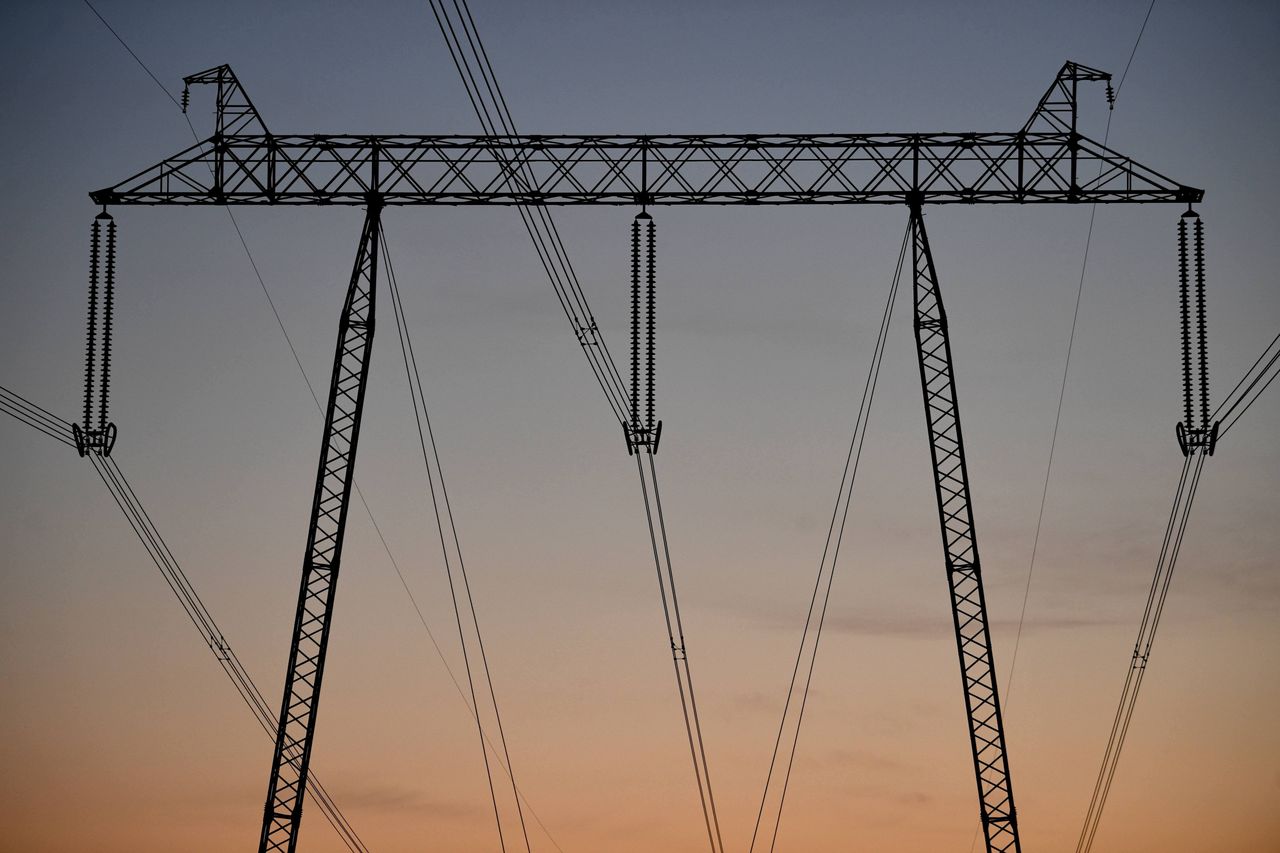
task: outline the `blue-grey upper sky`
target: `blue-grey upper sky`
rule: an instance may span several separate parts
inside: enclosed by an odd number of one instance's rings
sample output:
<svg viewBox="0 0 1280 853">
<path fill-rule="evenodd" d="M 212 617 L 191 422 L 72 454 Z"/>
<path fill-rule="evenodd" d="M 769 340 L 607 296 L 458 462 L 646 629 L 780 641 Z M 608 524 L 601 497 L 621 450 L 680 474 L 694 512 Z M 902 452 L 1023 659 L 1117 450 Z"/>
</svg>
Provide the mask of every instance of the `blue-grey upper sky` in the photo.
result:
<svg viewBox="0 0 1280 853">
<path fill-rule="evenodd" d="M 388 211 L 386 238 L 399 275 L 522 786 L 564 851 L 697 850 L 699 829 L 638 492 L 621 439 L 513 209 L 417 209 Z M 664 498 L 729 848 L 744 847 L 905 216 L 897 207 L 658 209 L 659 407 Z M 33 431 L 0 419 L 0 582 L 0 814 L 18 850 L 244 848 L 256 835 L 271 752 L 85 462 Z M 476 0 L 471 5 L 520 130 L 530 133 L 1002 131 L 1019 128 L 1065 59 L 1121 73 L 1149 3 L 508 2 Z M 121 431 L 116 456 L 245 663 L 274 703 L 286 657 L 321 423 L 225 210 L 131 207 L 118 210 L 120 261 L 112 414 Z M 1008 715 L 1012 767 L 1028 848 L 1059 851 L 1073 844 L 1118 694 L 1180 463 L 1175 206 L 1098 208 L 1053 474 Z M 782 837 L 789 850 L 967 850 L 976 815 L 907 303 L 898 304 Z M 1211 458 L 1100 844 L 1123 850 L 1263 849 L 1279 840 L 1280 738 L 1267 723 L 1280 696 L 1279 453 L 1280 394 L 1270 390 Z M 183 117 L 83 3 L 6 2 L 0 16 L 0 109 L 6 138 L 0 171 L 0 383 L 71 419 L 80 400 L 91 190 L 112 184 L 192 143 Z M 1090 214 L 1088 207 L 939 208 L 927 218 L 951 325 L 998 667 L 1006 673 L 1018 622 Z M 1158 1 L 1119 95 L 1108 145 L 1184 183 L 1205 188 L 1211 366 L 1216 395 L 1230 387 L 1280 326 L 1276 226 L 1280 13 L 1273 4 Z M 374 850 L 490 850 L 496 847 L 473 730 L 367 519 L 353 514 L 315 758 L 330 789 Z M 94 4 L 175 96 L 185 74 L 230 62 L 273 132 L 473 133 L 478 126 L 426 2 L 143 3 L 102 0 Z M 460 665 L 395 338 L 385 321 L 375 348 L 358 478 L 452 665 Z M 323 383 L 361 222 L 358 209 L 239 209 L 235 216 L 309 375 Z M 617 354 L 626 342 L 628 209 L 580 208 L 555 212 L 585 290 Z M 1101 87 L 1084 89 L 1083 132 L 1100 141 L 1108 118 Z M 212 125 L 209 91 L 192 91 L 191 120 L 203 135 Z M 337 844 L 314 810 L 303 837 L 314 851 Z"/>
</svg>

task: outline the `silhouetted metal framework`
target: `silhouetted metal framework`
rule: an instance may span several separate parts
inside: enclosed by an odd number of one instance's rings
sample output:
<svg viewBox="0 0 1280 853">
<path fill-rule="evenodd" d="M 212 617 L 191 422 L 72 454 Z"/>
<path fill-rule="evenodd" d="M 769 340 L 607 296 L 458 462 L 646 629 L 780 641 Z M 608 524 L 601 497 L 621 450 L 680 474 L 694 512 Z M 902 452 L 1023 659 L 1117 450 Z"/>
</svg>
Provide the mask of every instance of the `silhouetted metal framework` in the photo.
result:
<svg viewBox="0 0 1280 853">
<path fill-rule="evenodd" d="M 989 851 L 1020 851 L 1020 847 L 986 609 L 951 354 L 948 324 L 920 206 L 912 205 L 910 215 L 914 287 L 914 326 L 948 583 L 981 811 L 981 821 Z"/>
<path fill-rule="evenodd" d="M 294 851 L 300 823 L 328 642 L 331 616 L 338 577 L 373 336 L 380 225 L 380 207 L 370 203 L 341 319 L 324 429 L 324 442 L 320 459 L 306 553 L 259 848 L 263 851 Z"/>
<path fill-rule="evenodd" d="M 288 135 L 216 136 L 91 197 L 100 204 L 361 204 L 373 193 L 387 205 L 898 204 L 922 194 L 928 203 L 1199 202 L 1202 191 L 1178 183 L 1085 137 L 1064 132 L 991 133 L 672 136 L 528 136 Z"/>
<path fill-rule="evenodd" d="M 208 139 L 91 196 L 98 205 L 361 205 L 369 211 L 342 321 L 308 547 L 260 850 L 295 850 L 355 455 L 372 332 L 379 212 L 386 205 L 576 205 L 907 204 L 911 211 L 918 351 L 947 571 L 987 851 L 1020 851 L 970 499 L 946 320 L 923 222 L 924 204 L 1175 203 L 1190 205 L 1203 199 L 1203 191 L 1169 178 L 1078 133 L 1078 89 L 1081 82 L 1105 82 L 1111 100 L 1110 74 L 1067 61 L 1022 128 L 1002 133 L 597 136 L 281 135 L 271 133 L 229 67 L 224 65 L 184 79 L 217 87 L 216 132 Z M 641 443 L 656 449 L 656 426 Z"/>
<path fill-rule="evenodd" d="M 1080 81 L 1110 79 L 1106 73 L 1068 62 L 1023 128 L 1006 133 L 599 136 L 271 135 L 227 66 L 187 78 L 187 82 L 218 85 L 218 114 L 214 136 L 116 185 L 90 194 L 99 204 L 363 204 L 372 195 L 386 205 L 902 204 L 918 197 L 925 204 L 968 203 L 1197 202 L 1203 191 L 1181 184 L 1076 132 L 1076 89 Z"/>
</svg>

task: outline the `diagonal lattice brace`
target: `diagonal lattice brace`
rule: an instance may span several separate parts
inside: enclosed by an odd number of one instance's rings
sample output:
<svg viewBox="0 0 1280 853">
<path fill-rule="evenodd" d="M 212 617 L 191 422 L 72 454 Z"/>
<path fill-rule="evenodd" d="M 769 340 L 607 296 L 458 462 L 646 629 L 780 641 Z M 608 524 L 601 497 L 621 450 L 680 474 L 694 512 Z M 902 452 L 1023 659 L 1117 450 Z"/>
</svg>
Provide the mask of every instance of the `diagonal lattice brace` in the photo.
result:
<svg viewBox="0 0 1280 853">
<path fill-rule="evenodd" d="M 305 792 L 351 488 L 373 333 L 381 204 L 371 198 L 340 323 L 310 527 L 274 754 L 259 847 L 260 853 L 271 851 L 295 852 Z"/>
<path fill-rule="evenodd" d="M 1076 133 L 1053 130 L 1044 132 L 895 134 L 612 136 L 243 135 L 207 140 L 90 196 L 104 205 L 361 205 L 372 192 L 389 205 L 492 205 L 901 204 L 921 193 L 928 204 L 1187 203 L 1200 201 L 1204 194 Z"/>
<path fill-rule="evenodd" d="M 910 220 L 914 280 L 915 332 L 951 604 L 985 841 L 988 853 L 1021 853 L 1006 752 L 965 460 L 947 323 L 919 201 L 911 205 Z"/>
<path fill-rule="evenodd" d="M 185 82 L 217 85 L 215 133 L 208 139 L 91 196 L 97 204 L 363 205 L 371 194 L 387 205 L 464 205 L 909 204 L 914 197 L 927 204 L 967 204 L 1199 202 L 1204 194 L 1083 136 L 1078 130 L 1077 91 L 1079 82 L 1111 80 L 1107 73 L 1068 61 L 1022 128 L 1012 132 L 828 134 L 540 135 L 272 134 L 228 66 L 224 65 L 187 78 Z"/>
</svg>

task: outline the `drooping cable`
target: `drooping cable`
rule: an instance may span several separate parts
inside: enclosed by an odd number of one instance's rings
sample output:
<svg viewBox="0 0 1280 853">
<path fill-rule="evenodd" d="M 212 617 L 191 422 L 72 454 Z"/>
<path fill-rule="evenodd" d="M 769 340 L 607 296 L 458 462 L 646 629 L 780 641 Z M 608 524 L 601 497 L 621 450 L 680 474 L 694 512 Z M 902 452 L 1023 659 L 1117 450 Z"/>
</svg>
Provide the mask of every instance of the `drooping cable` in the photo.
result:
<svg viewBox="0 0 1280 853">
<path fill-rule="evenodd" d="M 269 306 L 312 397 L 314 403 L 319 410 L 319 400 L 298 356 L 297 351 L 285 327 L 271 294 L 264 281 L 231 208 L 224 205 L 239 241 L 252 267 L 259 284 L 268 301 Z M 399 577 L 424 629 L 431 640 L 464 704 L 472 715 L 476 717 L 476 712 L 461 693 L 461 688 L 448 663 L 435 640 L 416 601 L 413 597 L 405 579 L 381 531 L 364 495 L 357 484 L 357 494 L 379 537 L 380 541 Z M 90 9 L 140 66 L 173 103 L 182 110 L 182 105 L 160 82 L 146 65 L 91 3 L 85 0 L 86 4 Z M 530 805 L 530 812 L 556 848 L 561 849 L 559 845 L 546 829 L 545 826 Z M 199 137 L 190 121 L 189 116 L 185 118 L 195 141 L 200 142 Z M 504 765 L 504 770 L 510 771 Z M 523 798 L 522 792 L 518 797 Z M 594 326 L 594 319 L 590 325 Z"/>
<path fill-rule="evenodd" d="M 480 716 L 473 670 L 452 570 L 452 563 L 445 536 L 420 414 L 419 401 L 419 387 L 415 382 L 407 349 L 398 293 L 392 267 L 382 239 L 384 263 L 388 273 L 387 279 L 392 298 L 393 310 L 415 418 L 424 465 L 427 469 L 428 483 L 435 517 L 436 527 L 441 546 L 461 650 L 464 662 L 470 699 L 469 704 L 474 709 L 489 793 L 501 849 L 505 852 L 506 846 L 501 815 L 488 754 L 485 745 L 484 731 Z"/>
<path fill-rule="evenodd" d="M 182 105 L 164 85 L 118 32 L 89 0 L 82 1 L 162 92 L 182 113 L 193 138 L 199 143 L 200 139 Z M 319 408 L 318 398 L 305 374 L 293 343 L 289 337 L 269 291 L 245 240 L 230 206 L 223 205 L 258 281 L 269 303 L 274 316 L 299 368 L 308 384 L 313 399 Z M 327 819 L 342 836 L 341 826 L 350 827 L 336 805 L 321 788 L 312 773 L 307 790 L 314 794 L 321 803 Z M 272 712 L 268 711 L 269 720 L 266 727 L 269 735 L 275 739 L 276 720 Z M 362 495 L 360 500 L 372 519 L 369 508 Z M 351 849 L 366 850 L 361 844 Z"/>
<path fill-rule="evenodd" d="M 522 206 L 518 210 L 563 308 L 570 320 L 596 377 L 620 421 L 626 421 L 625 393 L 617 369 L 599 335 L 599 330 L 587 304 L 554 222 L 545 208 L 537 207 L 532 211 Z M 514 126 L 468 10 L 460 10 L 455 2 L 460 21 L 456 26 L 443 4 L 432 7 L 450 49 L 451 55 L 467 89 L 469 98 L 486 133 L 498 136 L 499 126 L 505 135 L 515 135 Z M 501 149 L 495 149 L 494 154 L 508 179 L 513 180 L 522 191 L 528 192 L 534 185 L 531 171 L 523 161 L 517 170 Z M 485 99 L 476 82 L 472 62 L 478 64 L 489 98 Z M 461 28 L 467 36 L 468 53 L 457 34 Z"/>
<path fill-rule="evenodd" d="M 371 514 L 370 518 L 376 535 L 385 550 L 403 589 L 413 609 L 437 656 L 443 665 L 459 699 L 467 709 L 470 716 L 481 726 L 485 743 L 501 769 L 510 779 L 511 775 L 510 767 L 504 764 L 500 750 L 493 742 L 489 734 L 479 722 L 477 711 L 470 703 L 462 686 L 429 625 L 421 608 L 398 562 L 391 552 L 379 525 Z M 555 849 L 564 852 L 522 790 L 519 790 L 519 796 L 526 809 Z"/>
<path fill-rule="evenodd" d="M 544 267 L 618 421 L 625 428 L 634 427 L 642 416 L 638 387 L 630 395 L 600 335 L 553 219 L 543 205 L 529 209 L 523 206 L 518 209 Z M 679 616 L 674 597 L 674 582 L 660 507 L 652 507 L 637 446 L 637 462 L 671 644 L 684 717 L 711 850 L 723 850 L 698 717 Z M 515 136 L 515 125 L 466 1 L 453 0 L 454 16 L 442 0 L 432 0 L 432 9 L 481 125 L 489 135 Z M 512 165 L 511 159 L 496 149 L 506 175 L 521 191 L 529 192 L 537 186 L 532 171 L 525 161 Z M 652 458 L 656 443 L 654 432 L 647 429 L 645 449 L 650 459 L 650 476 L 654 477 L 653 500 L 658 501 L 655 466 Z M 652 341 L 652 286 L 650 282 L 648 341 Z M 646 367 L 652 376 L 652 344 L 646 351 Z M 652 421 L 652 397 L 646 397 L 647 411 Z M 634 359 L 633 370 L 638 374 L 639 358 Z M 477 72 L 484 85 L 483 92 L 476 78 Z M 659 532 L 664 540 L 661 550 L 658 545 Z M 666 563 L 666 582 L 663 578 L 663 559 Z"/>
<path fill-rule="evenodd" d="M 101 479 L 190 620 L 269 738 L 275 739 L 276 720 L 265 700 L 170 549 L 157 530 L 150 516 L 113 458 L 90 452 L 89 457 Z M 307 789 L 315 798 L 326 818 L 350 851 L 368 850 L 317 777 L 313 772 Z"/>
<path fill-rule="evenodd" d="M 631 421 L 640 419 L 639 399 L 632 399 L 601 337 L 553 219 L 544 206 L 520 207 L 521 217 L 596 376 L 620 424 L 626 428 Z M 466 1 L 453 0 L 454 16 L 442 0 L 432 0 L 432 9 L 481 125 L 487 134 L 513 136 L 517 131 Z M 690 747 L 694 760 L 703 811 L 712 850 L 723 849 L 701 741 L 701 732 L 682 640 L 678 647 L 669 629 Z M 663 582 L 662 555 L 666 553 L 665 529 L 659 512 L 657 531 L 654 527 L 654 510 L 650 506 L 644 471 L 636 453 L 665 610 L 669 615 L 674 608 L 666 600 L 668 584 Z M 537 186 L 531 169 L 523 160 L 515 164 L 499 149 L 494 149 L 506 175 L 522 192 L 531 192 Z M 651 435 L 645 448 L 650 457 L 650 475 L 657 474 L 651 462 L 656 438 Z M 657 543 L 658 529 L 662 532 L 664 548 L 660 550 Z M 674 581 L 667 555 L 667 580 Z M 647 365 L 652 366 L 652 350 L 647 351 Z M 478 72 L 484 92 L 475 78 Z M 680 633 L 678 617 L 675 628 Z"/>
<path fill-rule="evenodd" d="M 1002 713 L 1007 714 L 1011 703 L 1012 692 L 1038 551 L 1051 479 L 1072 357 L 1097 210 L 1097 203 L 1090 204 L 1090 214 L 1064 364 L 1047 462 L 1046 466 L 1029 564 L 1010 663 L 1002 696 Z M 1109 106 L 1102 147 L 1108 144 L 1115 103 L 1124 84 L 1155 5 L 1155 0 L 1151 0 L 1125 66 L 1114 90 L 1108 82 L 1108 96 Z M 982 829 L 980 824 L 974 831 L 971 842 L 970 853 L 974 850 Z M 1099 178 L 1104 167 L 1099 164 Z"/>
<path fill-rule="evenodd" d="M 501 748 L 501 756 L 509 777 L 522 837 L 526 851 L 531 850 L 519 789 L 516 780 L 483 637 L 455 522 L 413 346 L 395 271 L 384 238 L 381 243 L 404 365 L 434 514 L 463 656 L 472 706 L 476 712 L 477 729 L 501 848 L 507 850 L 496 789 L 485 743 L 486 736 L 481 718 L 469 637 L 473 636 L 478 658 L 477 663 L 487 688 L 488 707 L 492 709 Z M 454 565 L 456 559 L 459 584 L 455 582 Z M 464 625 L 464 601 L 468 623 Z"/>
<path fill-rule="evenodd" d="M 71 434 L 73 425 L 4 386 L 0 386 L 0 409 L 17 420 L 62 443 L 72 447 L 77 446 Z"/>
<path fill-rule="evenodd" d="M 267 734 L 274 739 L 275 721 L 263 698 L 169 548 L 156 529 L 150 517 L 114 460 L 95 453 L 88 453 L 97 472 L 185 612 L 219 662 L 246 704 L 255 715 Z M 72 447 L 77 446 L 71 437 L 72 425 L 7 388 L 0 387 L 0 409 L 47 435 Z M 326 818 L 351 851 L 368 851 L 327 792 L 313 774 L 311 784 Z"/>
<path fill-rule="evenodd" d="M 355 493 L 376 533 L 380 543 L 427 637 L 469 713 L 475 717 L 475 710 L 469 703 L 448 660 L 440 648 L 379 525 L 366 496 L 357 481 L 353 483 Z M 272 295 L 251 252 L 246 239 L 230 206 L 224 204 L 223 208 L 227 213 L 236 236 L 269 307 L 270 311 L 318 413 L 323 418 L 324 410 L 314 386 L 301 360 Z M 184 109 L 184 118 L 194 138 L 199 141 L 198 135 Z"/>
<path fill-rule="evenodd" d="M 318 397 L 302 365 L 295 346 L 285 327 L 274 300 L 257 265 L 232 209 L 229 205 L 223 203 L 222 207 L 227 214 L 256 279 L 267 301 L 274 318 L 283 336 L 295 362 L 306 383 L 317 410 L 323 413 Z M 161 91 L 180 111 L 193 139 L 198 144 L 203 143 L 183 105 L 164 85 L 118 32 L 89 0 L 83 2 Z M 366 513 L 369 507 L 365 504 Z"/>
<path fill-rule="evenodd" d="M 1210 420 L 1225 422 L 1220 431 L 1219 436 L 1225 435 L 1230 429 L 1275 379 L 1280 372 L 1280 335 L 1278 333 L 1211 416 Z"/>
<path fill-rule="evenodd" d="M 1011 700 L 1012 690 L 1037 556 L 1055 457 L 1056 445 L 1059 433 L 1079 318 L 1097 209 L 1096 203 L 1090 205 L 1090 214 L 1067 345 L 1054 422 L 1039 505 L 1029 565 L 1011 659 L 1002 699 L 1002 712 L 1007 712 Z M 1130 54 L 1119 80 L 1109 99 L 1112 109 L 1108 110 L 1102 145 L 1104 149 L 1108 143 L 1115 103 L 1124 84 L 1156 1 L 1151 1 Z M 973 837 L 972 849 L 981 831 L 980 826 Z M 1099 178 L 1105 165 L 1099 164 Z"/>
<path fill-rule="evenodd" d="M 712 853 L 723 853 L 724 847 L 686 642 L 657 475 L 655 458 L 661 433 L 661 422 L 656 420 L 656 232 L 654 220 L 643 208 L 631 222 L 631 324 L 629 422 L 624 425 L 628 452 L 635 457 L 669 644 L 671 651 L 683 719 L 708 840 Z M 647 472 L 641 456 L 648 456 Z"/>
<path fill-rule="evenodd" d="M 535 204 L 516 207 L 565 314 L 569 320 L 597 381 L 619 423 L 625 426 L 628 422 L 627 387 L 604 341 L 553 218 L 545 206 Z M 483 131 L 490 136 L 516 136 L 515 124 L 469 7 L 465 1 L 431 0 L 430 6 Z M 492 151 L 504 175 L 520 192 L 531 193 L 536 189 L 537 181 L 528 162 L 511 156 L 498 146 Z"/>
<path fill-rule="evenodd" d="M 1181 474 L 1147 598 L 1132 656 L 1089 805 L 1076 848 L 1076 853 L 1090 853 L 1132 720 L 1137 701 L 1169 590 L 1207 453 L 1206 447 L 1194 448 L 1184 459 Z"/>
<path fill-rule="evenodd" d="M 136 497 L 131 500 L 138 508 L 132 508 L 127 498 L 119 498 L 117 503 L 148 552 L 153 558 L 184 610 L 206 639 L 216 636 L 209 644 L 248 707 L 255 713 L 267 734 L 274 740 L 276 724 L 273 713 L 210 617 L 200 617 L 204 604 L 190 605 L 191 597 L 198 599 L 177 562 L 149 521 L 145 526 L 131 520 L 146 514 Z M 70 424 L 4 386 L 0 386 L 0 410 L 44 434 L 70 447 L 75 447 Z M 460 698 L 472 717 L 476 715 L 432 631 L 375 518 L 370 514 L 375 532 L 394 567 L 406 594 Z M 349 826 L 312 770 L 309 780 L 309 791 L 328 805 L 322 805 L 332 822 Z M 563 851 L 523 792 L 519 795 L 529 812 L 557 851 Z M 486 742 L 505 772 L 510 775 L 496 747 L 485 733 Z M 128 492 L 133 493 L 121 473 L 116 473 Z M 176 572 L 179 580 L 171 580 L 171 572 Z M 350 849 L 368 849 L 358 845 Z"/>
<path fill-rule="evenodd" d="M 515 124 L 491 63 L 466 0 L 452 0 L 452 5 L 459 21 L 456 28 L 444 5 L 445 22 L 462 58 L 467 78 L 475 85 L 472 61 L 477 65 L 488 96 L 487 101 L 481 94 L 477 85 L 475 91 L 478 100 L 489 119 L 492 133 L 499 127 L 508 136 L 516 136 Z M 557 266 L 565 275 L 566 288 L 578 310 L 594 323 L 589 307 L 579 285 L 553 219 L 544 207 L 538 206 L 535 211 L 542 229 L 537 235 L 544 248 L 549 247 L 553 250 Z M 519 161 L 519 169 L 513 171 L 511 160 L 499 155 L 503 168 L 524 192 L 532 191 L 535 186 L 533 174 L 526 161 Z M 463 50 L 461 41 L 456 33 L 459 27 L 466 39 L 467 51 Z M 613 366 L 612 375 L 619 379 L 617 371 Z"/>
<path fill-rule="evenodd" d="M 904 235 L 858 409 L 818 570 L 800 640 L 753 830 L 749 851 L 754 851 L 758 840 L 784 736 L 790 722 L 802 665 L 806 670 L 798 697 L 784 774 L 776 808 L 771 816 L 770 850 L 775 849 L 786 796 L 809 694 L 850 505 L 888 335 L 892 311 L 900 285 L 910 234 L 909 227 Z"/>
<path fill-rule="evenodd" d="M 472 718 L 476 717 L 476 710 L 468 700 L 451 665 L 439 645 L 386 538 L 358 481 L 353 483 L 355 493 L 394 571 L 419 622 L 464 706 Z M 323 417 L 324 411 L 314 386 L 301 361 L 295 346 L 237 221 L 230 207 L 223 205 L 256 279 L 267 301 L 268 306 L 318 413 Z M 562 849 L 522 793 L 520 794 L 531 814 L 557 850 Z M 189 118 L 184 115 L 193 135 L 198 138 Z M 509 776 L 509 770 L 501 761 L 499 756 L 499 764 Z M 497 755 L 496 747 L 489 741 L 489 749 Z"/>
<path fill-rule="evenodd" d="M 354 488 L 361 505 L 369 519 L 419 621 L 456 690 L 459 698 L 472 716 L 476 716 L 476 711 L 467 700 L 449 662 L 441 650 L 418 604 L 362 490 L 356 481 Z M 323 410 L 314 387 L 303 365 L 274 300 L 248 245 L 246 239 L 230 206 L 223 205 L 256 279 L 265 297 L 276 324 L 287 346 L 319 414 L 323 415 Z M 168 91 L 151 70 L 123 38 L 88 0 L 84 0 L 86 5 L 168 99 L 182 112 L 193 139 L 202 142 L 181 102 Z M 526 799 L 526 807 L 557 850 L 562 850 Z M 66 439 L 54 431 L 51 436 L 67 443 Z M 490 741 L 489 748 L 496 753 L 496 749 Z M 274 720 L 271 731 L 274 738 Z"/>
<path fill-rule="evenodd" d="M 89 0 L 82 0 L 90 10 L 131 56 L 139 66 L 176 106 L 181 107 L 177 99 L 167 89 L 161 81 L 154 75 L 150 69 L 132 49 L 123 38 Z"/>
<path fill-rule="evenodd" d="M 656 571 L 683 717 L 711 853 L 724 853 L 724 848 L 701 725 L 672 564 L 668 538 L 658 485 L 653 445 L 647 444 L 634 450 Z M 642 455 L 648 457 L 648 470 L 642 460 Z"/>
</svg>

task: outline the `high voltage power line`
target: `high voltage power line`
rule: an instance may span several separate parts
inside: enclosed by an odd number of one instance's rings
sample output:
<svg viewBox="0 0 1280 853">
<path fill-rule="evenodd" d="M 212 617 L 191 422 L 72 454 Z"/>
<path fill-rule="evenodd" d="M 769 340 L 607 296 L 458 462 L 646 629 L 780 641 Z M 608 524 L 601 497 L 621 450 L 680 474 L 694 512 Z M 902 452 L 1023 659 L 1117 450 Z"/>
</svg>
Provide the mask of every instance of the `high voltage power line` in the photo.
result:
<svg viewBox="0 0 1280 853">
<path fill-rule="evenodd" d="M 276 720 L 265 699 L 157 528 L 113 456 L 88 453 L 93 467 L 189 619 L 245 703 L 269 737 L 274 738 Z M 71 424 L 7 388 L 0 387 L 0 409 L 42 433 L 70 447 L 75 447 Z M 349 850 L 365 853 L 368 849 L 323 785 L 313 775 L 312 780 L 313 792 L 326 819 Z"/>
<path fill-rule="evenodd" d="M 982 821 L 988 851 L 1020 851 L 961 431 L 948 324 L 924 221 L 926 203 L 1196 203 L 1202 192 L 1175 182 L 1077 133 L 1078 84 L 1104 81 L 1113 104 L 1110 74 L 1067 62 L 1026 123 L 1016 134 L 971 134 L 610 137 L 520 137 L 466 0 L 431 0 L 431 8 L 484 133 L 482 137 L 272 136 L 228 65 L 186 77 L 185 84 L 217 87 L 216 135 L 196 145 L 116 186 L 91 194 L 103 207 L 134 204 L 221 204 L 323 204 L 360 204 L 367 212 L 340 329 L 284 701 L 277 719 L 262 705 L 277 742 L 260 850 L 295 850 L 349 499 L 355 491 L 354 466 L 367 372 L 380 261 L 388 283 L 471 694 L 462 699 L 476 719 L 501 848 L 508 847 L 489 752 L 508 775 L 524 848 L 532 850 L 498 704 L 395 275 L 382 234 L 382 208 L 404 204 L 501 204 L 515 206 L 579 343 L 635 458 L 707 839 L 713 853 L 724 851 L 654 462 L 662 429 L 654 414 L 654 229 L 647 207 L 664 204 L 904 203 L 910 214 L 898 270 L 911 243 L 916 340 L 938 510 Z M 1080 843 L 1082 853 L 1092 844 L 1129 723 L 1205 457 L 1271 383 L 1280 354 L 1272 343 L 1211 418 L 1209 413 L 1205 335 L 1202 225 L 1191 211 L 1195 244 L 1195 352 L 1192 346 L 1192 300 L 1184 239 L 1182 296 L 1186 418 L 1178 430 L 1186 462 L 1122 700 Z M 629 390 L 606 346 L 550 212 L 555 204 L 632 204 L 641 209 L 633 225 L 632 381 Z M 795 690 L 801 691 L 770 844 L 776 840 L 884 343 L 899 275 L 894 278 L 827 540 L 832 558 L 821 562 L 757 819 L 759 828 Z M 85 424 L 71 440 L 93 463 L 145 545 L 159 537 L 112 459 L 107 417 L 112 251 L 108 248 L 103 339 L 96 339 L 97 290 L 91 278 Z M 7 391 L 0 408 L 65 444 L 58 418 Z M 202 634 L 210 630 L 193 590 L 179 583 L 173 590 Z M 234 216 L 235 230 L 301 371 L 301 363 Z M 100 13 L 85 2 L 154 81 L 165 89 Z M 1193 362 L 1199 371 L 1199 423 L 1192 409 Z M 481 718 L 492 713 L 499 744 L 491 742 Z M 219 632 L 209 647 L 232 661 Z M 812 624 L 815 628 L 802 688 L 799 684 Z M 429 636 L 430 631 L 401 573 L 401 582 Z M 97 427 L 90 422 L 94 388 L 100 405 Z M 1058 406 L 1060 420 L 1069 366 L 1069 351 Z M 1083 179 L 1084 169 L 1097 165 L 1097 177 Z M 351 830 L 348 848 L 364 849 Z M 1041 509 L 1052 468 L 1052 444 Z"/>
<path fill-rule="evenodd" d="M 198 145 L 121 184 L 90 194 L 100 204 L 357 204 L 366 208 L 366 221 L 340 327 L 309 541 L 299 600 L 261 850 L 294 850 L 354 467 L 373 323 L 381 213 L 385 205 L 499 203 L 518 207 L 532 232 L 529 207 L 542 217 L 548 204 L 616 204 L 628 198 L 639 207 L 677 203 L 906 203 L 910 213 L 917 349 L 952 613 L 984 828 L 989 851 L 1020 850 L 965 462 L 948 325 L 924 222 L 925 203 L 1126 202 L 1197 202 L 1202 191 L 1176 183 L 1077 134 L 1078 84 L 1111 80 L 1107 73 L 1068 61 L 1017 134 L 945 134 L 746 137 L 517 137 L 468 12 L 445 28 L 454 38 L 451 50 L 476 102 L 481 79 L 502 120 L 478 106 L 485 137 L 273 137 L 233 72 L 225 64 L 184 78 L 187 85 L 217 86 L 215 145 Z M 650 219 L 644 336 L 645 394 L 633 383 L 629 401 L 616 371 L 600 368 L 604 348 L 583 344 L 606 391 L 616 381 L 629 454 L 647 454 L 649 465 L 637 464 L 700 801 L 712 851 L 723 849 L 653 459 L 662 430 L 653 413 L 653 233 Z M 606 177 L 589 184 L 574 171 L 597 168 L 607 163 Z M 1081 167 L 1100 166 L 1098 178 L 1078 184 Z M 295 748 L 302 756 L 296 776 L 284 756 Z M 633 379 L 641 357 L 640 338 L 633 333 Z M 633 298 L 633 330 L 640 328 L 640 302 Z M 1188 441 L 1213 441 L 1191 425 Z M 579 303 L 579 290 L 556 289 Z M 463 32 L 471 57 L 460 59 Z M 633 246 L 633 294 L 639 273 Z M 712 178 L 693 177 L 713 164 Z M 763 164 L 764 178 L 746 176 Z"/>
</svg>

